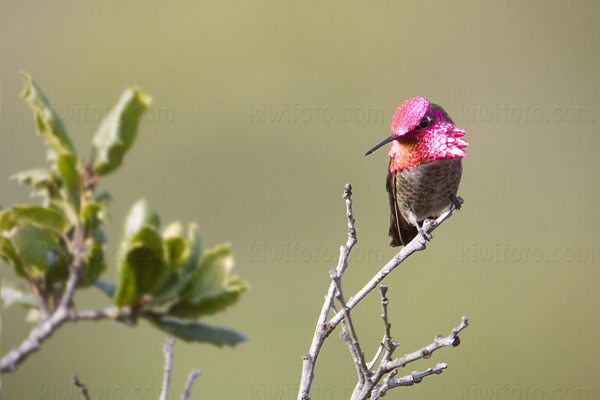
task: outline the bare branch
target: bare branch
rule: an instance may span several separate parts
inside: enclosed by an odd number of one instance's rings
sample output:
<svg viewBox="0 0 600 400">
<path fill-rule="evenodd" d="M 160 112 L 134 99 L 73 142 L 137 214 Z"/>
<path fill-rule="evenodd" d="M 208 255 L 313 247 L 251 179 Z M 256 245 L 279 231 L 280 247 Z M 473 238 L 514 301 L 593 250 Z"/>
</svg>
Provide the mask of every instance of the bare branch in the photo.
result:
<svg viewBox="0 0 600 400">
<path fill-rule="evenodd" d="M 382 284 L 380 287 L 381 298 L 382 308 L 382 315 L 381 315 L 384 325 L 384 335 L 382 343 L 383 348 L 385 348 L 386 352 L 384 356 L 383 360 L 386 361 L 390 359 L 393 352 L 394 352 L 398 345 L 391 337 L 391 325 L 388 319 L 388 307 L 389 301 L 386 296 L 388 288 L 386 285 Z"/>
<path fill-rule="evenodd" d="M 89 393 L 88 395 L 87 387 L 79 381 L 77 375 L 73 375 L 71 379 L 74 385 L 77 387 L 81 394 L 84 399 L 85 400 L 90 400 Z"/>
<path fill-rule="evenodd" d="M 190 373 L 188 379 L 181 397 L 181 400 L 188 400 L 189 397 L 191 393 L 191 388 L 195 380 L 201 373 L 201 371 L 196 369 L 193 369 Z"/>
<path fill-rule="evenodd" d="M 364 353 L 362 353 L 358 339 L 354 330 L 354 327 L 350 318 L 350 314 L 348 314 L 346 318 L 341 322 L 341 329 L 340 337 L 347 343 L 350 354 L 354 362 L 356 368 L 359 381 L 359 384 L 363 384 L 365 380 L 369 377 L 370 373 L 369 369 L 368 369 L 364 360 Z M 332 310 L 337 313 L 337 307 L 332 303 Z M 340 301 L 344 304 L 343 300 Z"/>
<path fill-rule="evenodd" d="M 159 400 L 167 400 L 167 396 L 169 388 L 172 368 L 173 352 L 174 338 L 171 336 L 167 336 L 165 344 L 163 348 L 164 352 L 165 360 L 165 368 L 163 380 L 163 384 L 160 395 Z"/>
<path fill-rule="evenodd" d="M 69 267 L 70 271 L 66 286 L 58 307 L 50 316 L 31 330 L 29 336 L 16 348 L 8 352 L 2 359 L 0 363 L 0 371 L 3 373 L 15 371 L 19 364 L 33 352 L 38 350 L 43 342 L 60 326 L 69 319 L 69 309 L 75 289 L 79 280 L 80 273 L 84 251 L 84 243 L 83 230 L 76 227 L 74 239 L 72 245 L 73 260 Z"/>
<path fill-rule="evenodd" d="M 2 359 L 0 368 L 2 373 L 12 372 L 16 370 L 17 366 L 32 353 L 38 350 L 43 342 L 47 339 L 65 322 L 76 322 L 86 320 L 114 319 L 121 314 L 131 314 L 130 307 L 119 308 L 114 306 L 98 310 L 82 310 L 66 309 L 62 307 L 57 308 L 48 320 L 42 322 L 31 330 L 27 338 L 17 347 L 8 352 Z"/>
<path fill-rule="evenodd" d="M 318 319 L 309 352 L 302 357 L 303 361 L 302 374 L 298 396 L 298 400 L 306 400 L 310 398 L 309 394 L 314 376 L 315 363 L 323 343 L 333 329 L 327 322 L 328 313 L 331 308 L 336 291 L 335 283 L 332 280 Z M 336 271 L 337 277 L 341 277 L 348 265 L 347 260 L 352 248 L 357 243 L 356 232 L 354 226 L 354 219 L 352 209 L 352 188 L 350 184 L 345 184 L 343 197 L 346 204 L 346 215 L 348 223 L 348 238 L 346 244 L 340 247 L 340 254 Z"/>
<path fill-rule="evenodd" d="M 441 374 L 443 370 L 447 368 L 447 363 L 438 363 L 434 369 L 430 368 L 422 372 L 418 371 L 414 371 L 410 374 L 393 380 L 392 372 L 395 376 L 396 370 L 392 371 L 386 380 L 384 380 L 383 384 L 377 386 L 373 391 L 371 398 L 371 400 L 376 400 L 384 396 L 389 389 L 402 386 L 411 386 L 420 383 L 424 377 L 436 374 Z"/>
<path fill-rule="evenodd" d="M 334 329 L 344 317 L 345 314 L 351 310 L 382 281 L 388 275 L 399 265 L 410 256 L 414 253 L 426 249 L 426 244 L 425 239 L 421 235 L 417 235 L 409 244 L 403 247 L 364 287 L 357 292 L 357 294 L 350 298 L 345 308 L 343 308 L 333 317 L 328 322 L 330 329 Z M 424 232 L 428 234 L 432 232 L 443 222 L 452 215 L 453 209 L 452 207 L 447 210 L 435 220 L 425 220 L 423 228 Z"/>
<path fill-rule="evenodd" d="M 382 315 L 381 315 L 384 325 L 384 335 L 381 343 L 378 348 L 372 361 L 366 365 L 371 370 L 383 352 L 384 349 L 386 349 L 386 353 L 383 360 L 389 360 L 392 354 L 399 344 L 391 339 L 391 325 L 388 319 L 388 311 L 387 309 L 389 302 L 388 298 L 386 296 L 388 288 L 386 285 L 382 284 L 380 287 L 381 298 L 382 308 Z"/>
<path fill-rule="evenodd" d="M 130 315 L 133 310 L 129 307 L 120 307 L 113 306 L 97 310 L 78 310 L 71 308 L 73 295 L 80 278 L 83 257 L 85 250 L 82 229 L 77 228 L 72 245 L 73 261 L 69 267 L 70 272 L 66 286 L 57 308 L 44 318 L 44 311 L 48 313 L 40 293 L 40 309 L 42 313 L 42 319 L 39 324 L 32 329 L 26 339 L 17 347 L 9 351 L 2 359 L 0 363 L 0 369 L 2 373 L 14 372 L 18 366 L 22 362 L 32 353 L 38 350 L 42 344 L 46 340 L 65 322 L 75 322 L 87 320 L 116 319 L 120 314 Z"/>
<path fill-rule="evenodd" d="M 342 327 L 341 336 L 347 343 L 358 373 L 358 382 L 352 395 L 352 400 L 362 400 L 370 397 L 374 399 L 383 396 L 389 388 L 411 385 L 420 382 L 426 375 L 439 374 L 446 364 L 438 364 L 436 368 L 421 372 L 417 371 L 407 376 L 395 379 L 397 368 L 420 358 L 427 358 L 436 350 L 442 347 L 458 345 L 459 341 L 457 334 L 468 325 L 468 320 L 465 316 L 460 326 L 454 329 L 448 337 L 436 337 L 434 343 L 417 351 L 392 360 L 392 355 L 399 344 L 392 340 L 387 308 L 389 302 L 386 296 L 387 289 L 386 285 L 381 285 L 380 290 L 382 298 L 382 317 L 384 324 L 384 337 L 371 363 L 366 363 L 350 315 L 351 310 L 375 288 L 388 275 L 399 265 L 414 253 L 425 249 L 426 242 L 423 236 L 428 236 L 443 222 L 452 215 L 455 207 L 451 206 L 435 220 L 425 220 L 423 226 L 424 235 L 418 235 L 407 245 L 402 248 L 368 283 L 346 302 L 341 287 L 342 276 L 348 266 L 348 259 L 351 249 L 357 241 L 352 210 L 351 187 L 348 183 L 344 189 L 348 223 L 348 239 L 346 244 L 340 247 L 340 255 L 336 269 L 330 272 L 331 282 L 319 316 L 309 351 L 303 358 L 302 376 L 297 400 L 310 400 L 309 394 L 314 376 L 315 363 L 325 339 L 340 323 Z M 342 305 L 338 312 L 333 301 L 336 296 Z M 376 371 L 372 373 L 375 363 L 384 354 Z M 330 309 L 335 313 L 331 319 L 327 320 Z"/>
<path fill-rule="evenodd" d="M 429 345 L 414 352 L 406 354 L 399 358 L 382 363 L 381 367 L 386 372 L 390 371 L 398 367 L 403 367 L 409 363 L 422 358 L 426 359 L 430 357 L 433 352 L 441 348 L 450 346 L 455 347 L 460 344 L 460 340 L 457 334 L 468 326 L 470 320 L 463 315 L 461 323 L 458 327 L 455 327 L 449 335 L 445 337 L 441 336 L 436 336 L 433 342 Z"/>
</svg>

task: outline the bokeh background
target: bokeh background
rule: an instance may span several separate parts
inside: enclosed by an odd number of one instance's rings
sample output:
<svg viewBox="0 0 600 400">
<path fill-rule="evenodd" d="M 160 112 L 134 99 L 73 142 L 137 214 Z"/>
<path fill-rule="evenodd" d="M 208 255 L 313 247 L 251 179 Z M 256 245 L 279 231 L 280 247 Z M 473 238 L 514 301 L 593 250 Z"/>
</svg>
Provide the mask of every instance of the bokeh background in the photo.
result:
<svg viewBox="0 0 600 400">
<path fill-rule="evenodd" d="M 79 151 L 85 155 L 98 124 L 126 86 L 138 85 L 155 99 L 141 126 L 139 137 L 121 169 L 100 184 L 113 194 L 112 221 L 106 230 L 113 246 L 119 238 L 124 213 L 133 202 L 143 195 L 165 220 L 198 221 L 206 246 L 232 242 L 238 273 L 252 285 L 237 306 L 204 321 L 238 329 L 251 339 L 234 349 L 176 342 L 173 388 L 177 399 L 192 366 L 204 371 L 192 390 L 194 399 L 295 399 L 302 355 L 307 351 L 337 253 L 347 234 L 341 192 L 346 181 L 353 184 L 359 242 L 343 284 L 349 296 L 396 252 L 387 247 L 388 207 L 385 189 L 386 151 L 364 158 L 363 153 L 389 133 L 390 120 L 397 106 L 410 96 L 425 96 L 444 106 L 470 141 L 460 193 L 465 200 L 464 208 L 435 232 L 435 240 L 388 278 L 392 332 L 401 345 L 399 355 L 430 343 L 435 334 L 448 334 L 464 314 L 473 320 L 457 349 L 445 349 L 406 368 L 406 373 L 448 361 L 449 369 L 417 386 L 390 391 L 389 398 L 528 399 L 600 399 L 600 347 L 599 234 L 600 108 L 599 2 L 591 0 L 478 2 L 470 1 L 232 1 L 28 2 L 4 0 L 0 3 L 0 202 L 5 205 L 30 201 L 27 190 L 8 179 L 13 172 L 44 165 L 44 147 L 35 132 L 32 114 L 19 96 L 23 86 L 18 70 L 29 71 L 61 113 Z M 5 399 L 78 399 L 69 379 L 74 372 L 89 385 L 94 399 L 158 399 L 162 376 L 164 334 L 142 322 L 136 329 L 105 321 L 65 325 L 14 373 L 1 376 Z M 355 371 L 345 345 L 335 334 L 327 341 L 317 368 L 313 399 L 345 399 L 355 381 Z M 371 356 L 383 332 L 376 293 L 357 308 L 354 317 L 364 350 Z M 2 309 L 2 354 L 21 342 L 31 327 L 22 308 Z M 106 297 L 92 287 L 76 295 L 79 307 L 106 307 Z M 0 266 L 3 279 L 15 279 L 6 265 Z M 113 265 L 104 276 L 114 280 Z"/>
</svg>

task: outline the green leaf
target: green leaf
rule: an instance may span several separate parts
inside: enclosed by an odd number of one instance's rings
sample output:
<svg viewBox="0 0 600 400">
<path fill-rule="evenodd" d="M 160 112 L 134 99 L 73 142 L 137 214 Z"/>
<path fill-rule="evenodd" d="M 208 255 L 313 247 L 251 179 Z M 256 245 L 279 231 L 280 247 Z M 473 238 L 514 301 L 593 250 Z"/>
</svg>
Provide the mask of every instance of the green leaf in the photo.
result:
<svg viewBox="0 0 600 400">
<path fill-rule="evenodd" d="M 40 228 L 25 222 L 21 221 L 16 228 L 9 239 L 21 260 L 25 263 L 30 264 L 60 280 L 68 275 L 68 260 L 70 256 L 65 243 L 61 236 L 54 232 Z"/>
<path fill-rule="evenodd" d="M 31 169 L 33 170 L 22 171 L 10 177 L 22 185 L 28 185 L 32 187 L 34 195 L 41 196 L 46 196 L 50 198 L 55 198 L 59 196 L 59 182 L 57 182 L 57 178 L 50 170 L 42 169 Z"/>
<path fill-rule="evenodd" d="M 86 232 L 86 236 L 88 235 L 87 232 L 93 231 L 100 226 L 101 222 L 106 221 L 106 210 L 103 204 L 91 201 L 86 203 L 81 212 L 81 217 L 83 221 Z"/>
<path fill-rule="evenodd" d="M 171 271 L 159 289 L 154 292 L 150 305 L 154 306 L 163 304 L 176 298 L 180 290 L 188 281 L 191 277 L 194 271 L 198 268 L 201 254 L 201 242 L 199 230 L 196 224 L 190 224 L 188 231 L 188 239 L 185 252 L 181 257 L 181 263 L 177 265 L 177 270 L 169 269 Z M 175 233 L 174 228 L 166 229 L 164 235 Z"/>
<path fill-rule="evenodd" d="M 115 296 L 115 304 L 119 306 L 132 305 L 136 303 L 144 294 L 148 294 L 159 286 L 164 278 L 166 271 L 166 264 L 164 258 L 164 244 L 161 237 L 154 228 L 145 225 L 141 230 L 132 237 L 126 250 L 124 259 L 121 265 L 118 287 Z"/>
<path fill-rule="evenodd" d="M 27 73 L 22 73 L 24 79 L 25 87 L 22 96 L 34 112 L 34 116 L 39 133 L 48 145 L 48 160 L 56 160 L 58 155 L 67 154 L 74 154 L 74 148 L 69 138 L 63 123 L 61 119 L 41 90 Z"/>
<path fill-rule="evenodd" d="M 129 211 L 125 219 L 123 234 L 123 240 L 126 244 L 133 235 L 139 231 L 142 227 L 147 226 L 158 228 L 159 224 L 159 216 L 151 210 L 146 200 L 142 198 L 135 203 L 134 204 Z"/>
<path fill-rule="evenodd" d="M 12 209 L 15 217 L 38 227 L 50 230 L 60 234 L 65 233 L 70 226 L 68 219 L 61 213 L 55 210 L 39 206 L 13 206 Z"/>
<path fill-rule="evenodd" d="M 169 308 L 168 314 L 180 317 L 191 318 L 218 312 L 235 303 L 241 294 L 248 286 L 237 276 L 230 274 L 234 263 L 229 246 L 220 246 L 212 250 L 206 251 L 200 268 L 196 269 L 187 283 L 179 293 L 182 300 Z"/>
<path fill-rule="evenodd" d="M 85 245 L 86 250 L 82 262 L 81 278 L 78 284 L 79 287 L 85 287 L 95 283 L 106 268 L 106 264 L 104 255 L 103 238 L 104 237 L 100 230 L 101 229 L 96 229 L 94 236 L 87 239 L 86 238 Z"/>
<path fill-rule="evenodd" d="M 134 89 L 127 89 L 122 95 L 118 103 L 111 111 L 109 116 L 103 123 L 95 135 L 93 141 L 93 146 L 92 163 L 94 172 L 99 175 L 105 175 L 118 168 L 121 164 L 124 156 L 131 146 L 135 139 L 141 115 L 145 112 L 151 102 L 151 97 L 135 87 Z"/>
<path fill-rule="evenodd" d="M 37 308 L 38 306 L 35 297 L 31 294 L 26 292 L 25 289 L 8 283 L 4 281 L 2 281 L 0 289 L 0 297 L 5 308 L 13 304 L 19 304 L 25 307 L 32 308 Z"/>
<path fill-rule="evenodd" d="M 184 257 L 187 249 L 187 245 L 182 235 L 182 223 L 178 221 L 173 223 L 172 223 L 164 229 L 163 236 L 165 242 L 167 254 L 168 271 L 174 271 L 178 270 L 185 260 Z"/>
<path fill-rule="evenodd" d="M 58 169 L 63 181 L 63 189 L 64 196 L 68 203 L 72 206 L 76 213 L 79 213 L 81 200 L 82 186 L 81 177 L 77 169 L 77 157 L 70 155 L 60 155 L 57 161 Z"/>
<path fill-rule="evenodd" d="M 27 277 L 31 275 L 31 271 L 27 271 L 24 263 L 18 255 L 15 248 L 9 240 L 2 237 L 0 237 L 0 257 L 7 263 L 13 267 L 15 274 L 21 277 Z"/>
<path fill-rule="evenodd" d="M 110 220 L 110 215 L 109 208 L 110 202 L 112 199 L 109 193 L 105 191 L 99 191 L 94 197 L 94 202 L 101 207 L 97 215 L 100 220 L 104 222 Z"/>
<path fill-rule="evenodd" d="M 246 336 L 232 329 L 212 326 L 198 322 L 191 322 L 174 319 L 158 318 L 148 320 L 154 325 L 160 329 L 186 341 L 207 342 L 219 346 L 226 345 L 232 347 L 241 342 L 247 340 Z"/>
</svg>

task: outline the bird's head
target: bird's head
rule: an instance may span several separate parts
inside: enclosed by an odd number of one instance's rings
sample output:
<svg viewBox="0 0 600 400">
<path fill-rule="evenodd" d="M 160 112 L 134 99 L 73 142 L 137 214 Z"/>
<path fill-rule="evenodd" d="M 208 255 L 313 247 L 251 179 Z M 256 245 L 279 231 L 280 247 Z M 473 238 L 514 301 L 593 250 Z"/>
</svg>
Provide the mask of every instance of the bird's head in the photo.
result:
<svg viewBox="0 0 600 400">
<path fill-rule="evenodd" d="M 408 100 L 399 106 L 393 117 L 391 127 L 392 135 L 383 140 L 365 154 L 371 154 L 381 147 L 388 143 L 393 142 L 389 155 L 391 159 L 389 171 L 393 172 L 404 169 L 410 169 L 425 163 L 447 158 L 465 157 L 466 153 L 463 149 L 470 143 L 460 137 L 466 133 L 463 129 L 455 128 L 453 122 L 446 112 L 439 105 L 432 103 L 422 97 L 416 97 Z"/>
</svg>

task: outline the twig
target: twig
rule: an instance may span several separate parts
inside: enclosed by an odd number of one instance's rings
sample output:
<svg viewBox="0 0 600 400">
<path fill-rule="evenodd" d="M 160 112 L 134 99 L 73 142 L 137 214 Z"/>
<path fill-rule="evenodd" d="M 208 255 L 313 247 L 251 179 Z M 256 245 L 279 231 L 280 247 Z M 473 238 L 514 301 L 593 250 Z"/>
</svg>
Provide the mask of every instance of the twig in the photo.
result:
<svg viewBox="0 0 600 400">
<path fill-rule="evenodd" d="M 349 347 L 349 350 L 356 366 L 360 385 L 366 380 L 369 377 L 370 373 L 365 362 L 364 355 L 360 347 L 360 345 L 349 311 L 342 322 L 342 337 L 347 343 Z M 346 303 L 343 294 L 341 286 L 340 278 L 335 275 L 337 271 L 331 271 L 332 279 L 336 286 L 336 297 L 343 307 Z M 332 303 L 332 309 L 336 312 L 338 311 Z"/>
<path fill-rule="evenodd" d="M 303 361 L 302 375 L 300 385 L 298 396 L 298 400 L 306 400 L 310 398 L 309 394 L 314 376 L 315 363 L 323 343 L 333 329 L 330 325 L 326 323 L 329 311 L 331 308 L 336 291 L 335 282 L 331 283 L 317 322 L 312 342 L 308 353 L 302 357 Z M 344 193 L 343 197 L 346 204 L 346 214 L 348 222 L 348 238 L 346 244 L 340 247 L 340 255 L 336 270 L 337 276 L 341 276 L 347 267 L 347 261 L 350 251 L 357 241 L 352 210 L 352 202 L 351 198 L 352 192 L 352 188 L 350 184 L 346 184 L 344 188 Z"/>
<path fill-rule="evenodd" d="M 195 380 L 201 373 L 201 371 L 196 369 L 193 369 L 190 373 L 184 389 L 184 392 L 182 393 L 181 400 L 188 400 L 189 397 L 191 392 L 191 388 Z"/>
<path fill-rule="evenodd" d="M 369 282 L 352 297 L 349 300 L 345 308 L 343 308 L 334 316 L 328 321 L 328 325 L 333 329 L 337 326 L 344 317 L 346 313 L 351 310 L 367 295 L 390 273 L 399 265 L 414 253 L 425 249 L 426 245 L 422 235 L 417 235 L 409 244 L 403 247 Z M 435 230 L 439 225 L 452 215 L 454 208 L 450 208 L 437 218 L 437 219 L 424 224 L 423 229 L 425 233 L 429 234 Z"/>
<path fill-rule="evenodd" d="M 390 378 L 385 380 L 383 384 L 375 388 L 371 397 L 371 400 L 377 400 L 384 396 L 389 389 L 402 386 L 411 386 L 420 383 L 424 377 L 436 374 L 441 374 L 443 370 L 447 368 L 447 363 L 438 363 L 434 369 L 430 368 L 422 372 L 418 371 L 414 371 L 410 374 L 396 379 L 393 379 L 392 373 L 396 374 L 396 369 L 390 373 Z"/>
<path fill-rule="evenodd" d="M 54 312 L 50 318 L 33 328 L 27 338 L 17 347 L 8 352 L 2 359 L 0 368 L 2 373 L 12 372 L 16 370 L 17 366 L 32 353 L 38 350 L 43 342 L 47 339 L 65 322 L 75 322 L 89 320 L 113 319 L 122 314 L 131 314 L 130 307 L 119 308 L 115 306 L 97 310 L 79 310 L 59 308 Z"/>
<path fill-rule="evenodd" d="M 431 344 L 414 352 L 406 354 L 399 358 L 382 363 L 382 369 L 386 372 L 390 371 L 398 367 L 403 367 L 409 363 L 422 358 L 426 359 L 430 357 L 433 352 L 441 348 L 450 346 L 455 347 L 460 344 L 460 340 L 458 334 L 469 325 L 469 320 L 465 315 L 462 318 L 461 324 L 453 329 L 451 333 L 446 337 L 440 336 L 436 336 Z"/>
<path fill-rule="evenodd" d="M 382 315 L 381 315 L 384 325 L 384 335 L 382 345 L 386 350 L 383 360 L 386 361 L 390 359 L 392 354 L 395 350 L 397 348 L 398 344 L 392 340 L 391 335 L 391 325 L 388 319 L 388 307 L 389 301 L 386 295 L 388 290 L 387 286 L 382 284 L 380 287 L 381 298 L 382 308 Z"/>
<path fill-rule="evenodd" d="M 163 348 L 164 352 L 165 360 L 165 368 L 163 380 L 163 384 L 160 395 L 159 400 L 167 400 L 167 396 L 170 384 L 170 380 L 172 368 L 173 352 L 174 338 L 171 336 L 167 336 L 165 344 Z"/>
<path fill-rule="evenodd" d="M 77 375 L 73 375 L 71 379 L 73 383 L 78 389 L 85 400 L 90 400 L 89 393 L 88 395 L 87 387 L 79 381 Z"/>
<path fill-rule="evenodd" d="M 389 376 L 386 378 L 390 382 L 389 386 L 385 386 L 386 379 L 382 385 L 378 384 L 386 374 L 396 373 L 396 368 L 403 367 L 409 363 L 422 358 L 426 359 L 430 357 L 434 351 L 443 347 L 450 346 L 456 347 L 460 342 L 458 337 L 458 333 L 468 326 L 468 318 L 463 317 L 461 324 L 453 329 L 451 333 L 447 337 L 437 336 L 432 344 L 396 359 L 391 360 L 391 355 L 396 348 L 392 346 L 391 350 L 387 350 L 379 366 L 371 379 L 361 386 L 357 384 L 351 398 L 352 400 L 365 399 L 370 396 L 372 400 L 380 397 L 373 397 L 382 390 L 381 387 L 387 387 L 381 395 L 382 397 L 387 389 L 399 386 L 409 386 L 411 385 L 405 384 L 411 375 L 414 379 L 419 376 L 413 374 L 403 377 L 398 380 L 390 380 Z M 439 373 L 434 368 L 433 372 L 425 371 L 423 377 L 434 373 Z M 397 381 L 404 384 L 392 383 Z M 447 365 L 443 364 L 445 369 Z M 412 383 L 420 383 L 416 381 L 415 381 Z"/>
<path fill-rule="evenodd" d="M 0 371 L 3 373 L 16 371 L 17 366 L 32 353 L 38 350 L 43 342 L 59 327 L 66 321 L 69 320 L 70 306 L 80 275 L 84 250 L 84 245 L 83 230 L 76 227 L 72 251 L 74 256 L 69 268 L 69 275 L 65 289 L 58 306 L 54 311 L 51 316 L 31 330 L 27 338 L 16 348 L 8 352 L 2 359 L 0 363 Z"/>
<path fill-rule="evenodd" d="M 75 230 L 72 248 L 73 260 L 69 267 L 70 272 L 64 292 L 59 304 L 58 308 L 68 309 L 69 307 L 78 283 L 80 279 L 80 275 L 85 248 L 84 235 L 83 229 L 80 227 L 76 227 Z"/>
<path fill-rule="evenodd" d="M 384 325 L 384 335 L 380 344 L 371 362 L 366 365 L 371 370 L 383 352 L 386 348 L 392 351 L 397 347 L 397 343 L 391 340 L 391 325 L 389 322 L 387 312 L 387 308 L 389 301 L 386 296 L 388 288 L 387 285 L 381 284 L 380 287 L 381 298 L 382 308 L 382 315 L 381 315 Z"/>
<path fill-rule="evenodd" d="M 364 361 L 364 355 L 361 350 L 355 332 L 351 335 L 349 327 L 348 317 L 341 322 L 341 330 L 340 337 L 347 343 L 350 354 L 354 362 L 356 368 L 359 381 L 359 384 L 363 384 L 370 374 L 369 370 Z M 337 307 L 332 303 L 332 310 L 337 313 Z M 353 326 L 350 322 L 351 329 L 354 330 Z"/>
</svg>

